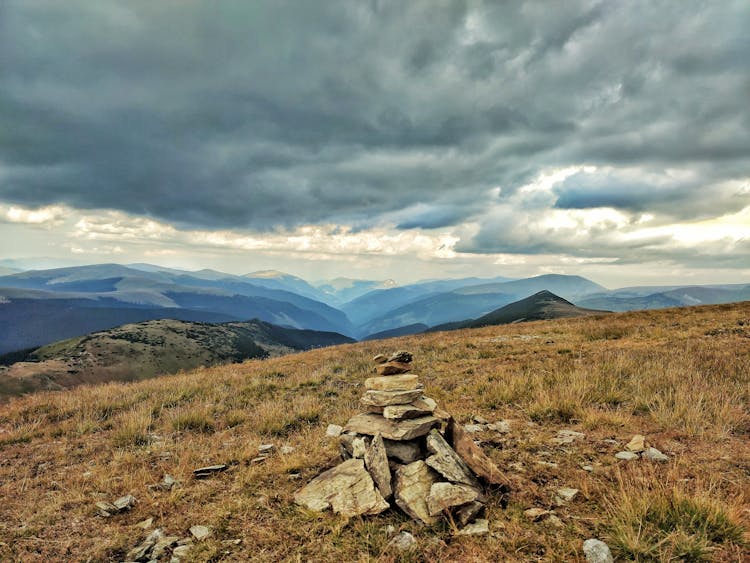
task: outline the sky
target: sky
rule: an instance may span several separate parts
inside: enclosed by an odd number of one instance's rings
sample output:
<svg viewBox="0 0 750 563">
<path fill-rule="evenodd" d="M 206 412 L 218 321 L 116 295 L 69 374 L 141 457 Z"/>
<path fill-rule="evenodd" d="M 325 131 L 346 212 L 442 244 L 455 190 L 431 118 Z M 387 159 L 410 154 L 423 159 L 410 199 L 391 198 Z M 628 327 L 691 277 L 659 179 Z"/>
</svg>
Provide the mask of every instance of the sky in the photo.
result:
<svg viewBox="0 0 750 563">
<path fill-rule="evenodd" d="M 750 3 L 745 0 L 603 1 L 326 1 L 68 0 L 0 0 L 0 258 L 59 264 L 147 262 L 188 269 L 211 268 L 238 274 L 274 268 L 315 280 L 339 276 L 407 282 L 425 278 L 501 275 L 519 277 L 553 272 L 584 275 L 611 288 L 639 284 L 750 282 Z"/>
</svg>

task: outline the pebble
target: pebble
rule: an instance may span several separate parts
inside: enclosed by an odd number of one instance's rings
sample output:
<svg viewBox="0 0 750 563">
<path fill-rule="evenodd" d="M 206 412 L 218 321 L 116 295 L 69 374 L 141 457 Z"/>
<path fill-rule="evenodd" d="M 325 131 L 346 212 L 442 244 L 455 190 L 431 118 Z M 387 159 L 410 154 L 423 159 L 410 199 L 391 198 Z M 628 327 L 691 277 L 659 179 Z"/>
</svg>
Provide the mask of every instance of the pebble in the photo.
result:
<svg viewBox="0 0 750 563">
<path fill-rule="evenodd" d="M 476 433 L 485 431 L 487 427 L 483 424 L 469 424 L 464 426 L 465 431 L 469 433 Z"/>
<path fill-rule="evenodd" d="M 573 488 L 563 487 L 557 489 L 555 499 L 556 504 L 561 505 L 567 503 L 571 501 L 576 497 L 580 490 Z"/>
<path fill-rule="evenodd" d="M 668 456 L 667 456 L 657 449 L 652 447 L 648 447 L 642 454 L 642 457 L 649 460 L 654 461 L 665 462 L 669 460 Z"/>
<path fill-rule="evenodd" d="M 392 548 L 401 551 L 408 551 L 413 549 L 417 547 L 417 542 L 413 535 L 407 531 L 403 531 L 391 539 L 387 545 L 388 548 Z"/>
<path fill-rule="evenodd" d="M 539 521 L 543 519 L 552 513 L 548 510 L 539 508 L 531 508 L 524 511 L 524 516 L 529 519 L 533 521 Z"/>
<path fill-rule="evenodd" d="M 201 525 L 193 525 L 189 530 L 191 534 L 196 540 L 200 541 L 210 535 L 211 531 L 209 527 Z"/>
<path fill-rule="evenodd" d="M 501 420 L 487 425 L 488 430 L 489 430 L 504 434 L 511 432 L 510 423 L 505 420 Z"/>
<path fill-rule="evenodd" d="M 272 453 L 275 449 L 275 445 L 273 444 L 263 444 L 258 447 L 258 453 L 261 454 L 268 454 Z"/>
<path fill-rule="evenodd" d="M 589 465 L 582 465 L 581 467 L 584 471 L 591 472 L 594 470 L 593 466 Z"/>
<path fill-rule="evenodd" d="M 632 452 L 638 453 L 642 452 L 646 449 L 645 442 L 645 436 L 636 434 L 625 447 L 625 450 Z"/>
<path fill-rule="evenodd" d="M 584 541 L 583 546 L 584 555 L 585 555 L 587 563 L 615 563 L 609 548 L 606 543 L 594 538 Z"/>
<path fill-rule="evenodd" d="M 326 436 L 329 437 L 336 437 L 340 436 L 343 430 L 343 427 L 339 425 L 333 424 L 329 424 L 326 430 Z"/>
<path fill-rule="evenodd" d="M 570 444 L 577 440 L 582 439 L 586 436 L 583 433 L 567 429 L 559 430 L 555 438 L 552 438 L 552 442 L 559 445 Z"/>
<path fill-rule="evenodd" d="M 622 451 L 615 454 L 616 458 L 621 460 L 628 461 L 634 460 L 639 458 L 638 454 L 628 451 Z"/>
<path fill-rule="evenodd" d="M 151 527 L 153 523 L 153 518 L 148 518 L 146 519 L 141 521 L 136 524 L 135 526 L 142 529 L 147 529 Z"/>
</svg>

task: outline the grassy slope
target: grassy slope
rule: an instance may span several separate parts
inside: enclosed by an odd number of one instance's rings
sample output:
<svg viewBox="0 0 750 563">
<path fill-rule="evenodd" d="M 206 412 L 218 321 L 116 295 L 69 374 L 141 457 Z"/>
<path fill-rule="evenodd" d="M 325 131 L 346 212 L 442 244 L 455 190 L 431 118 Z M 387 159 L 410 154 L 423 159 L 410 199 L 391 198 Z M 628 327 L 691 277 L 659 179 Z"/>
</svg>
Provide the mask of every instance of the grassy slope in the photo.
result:
<svg viewBox="0 0 750 563">
<path fill-rule="evenodd" d="M 420 555 L 401 556 L 407 561 L 582 561 L 581 544 L 588 536 L 607 540 L 617 557 L 662 561 L 680 555 L 696 560 L 741 561 L 750 558 L 746 535 L 750 506 L 750 303 L 628 313 L 414 336 L 328 348 L 291 356 L 209 369 L 130 384 L 114 384 L 31 396 L 0 407 L 0 560 L 118 560 L 147 534 L 133 525 L 148 516 L 169 533 L 184 536 L 192 524 L 213 526 L 215 535 L 191 552 L 194 561 L 395 561 L 399 556 L 385 550 L 387 523 L 416 534 Z M 514 486 L 506 510 L 490 495 L 490 537 L 451 539 L 447 528 L 424 529 L 395 512 L 347 523 L 331 514 L 309 514 L 291 503 L 292 492 L 335 461 L 337 445 L 323 437 L 327 422 L 343 423 L 359 410 L 357 402 L 373 354 L 397 348 L 411 349 L 428 394 L 465 423 L 473 415 L 512 420 L 512 432 L 486 451 L 507 473 Z M 557 511 L 565 527 L 526 521 L 522 511 L 532 507 L 552 508 L 552 492 L 561 485 L 581 489 L 577 499 Z M 670 456 L 670 463 L 616 462 L 613 456 L 637 432 Z M 132 511 L 106 520 L 95 516 L 94 502 L 133 493 L 139 502 Z M 260 443 L 296 446 L 294 453 L 274 456 L 261 465 L 249 464 Z M 193 481 L 190 470 L 210 463 L 232 463 L 230 470 L 207 481 Z M 563 427 L 585 432 L 585 440 L 561 448 L 548 442 Z M 182 484 L 170 493 L 147 488 L 168 472 Z M 239 546 L 223 546 L 221 540 L 242 538 Z M 594 465 L 593 473 L 579 469 L 582 464 Z M 434 535 L 446 544 L 427 544 Z"/>
</svg>

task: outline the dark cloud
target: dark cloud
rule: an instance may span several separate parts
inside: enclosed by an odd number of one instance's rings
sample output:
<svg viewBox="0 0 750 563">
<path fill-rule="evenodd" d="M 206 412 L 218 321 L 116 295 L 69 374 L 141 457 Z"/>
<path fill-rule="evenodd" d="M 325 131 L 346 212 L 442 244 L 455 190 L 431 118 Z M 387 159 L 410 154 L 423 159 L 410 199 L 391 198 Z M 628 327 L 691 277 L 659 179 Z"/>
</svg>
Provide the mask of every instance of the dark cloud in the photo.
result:
<svg viewBox="0 0 750 563">
<path fill-rule="evenodd" d="M 464 250 L 491 252 L 577 251 L 570 241 L 519 235 L 513 211 L 484 214 L 488 205 L 511 205 L 516 190 L 549 168 L 586 164 L 615 170 L 571 177 L 555 187 L 548 207 L 583 209 L 602 206 L 687 219 L 728 211 L 748 202 L 725 185 L 750 171 L 749 38 L 750 5 L 746 1 L 653 3 L 649 2 L 367 2 L 154 2 L 6 0 L 0 9 L 0 200 L 28 205 L 64 203 L 81 208 L 113 208 L 197 227 L 266 229 L 310 223 L 351 224 L 358 228 L 390 222 L 402 229 L 446 227 L 471 219 L 481 224 L 477 239 L 462 242 Z M 617 172 L 620 168 L 645 170 L 641 178 Z M 500 198 L 488 199 L 494 187 L 502 187 Z M 614 246 L 613 253 L 638 251 Z"/>
</svg>

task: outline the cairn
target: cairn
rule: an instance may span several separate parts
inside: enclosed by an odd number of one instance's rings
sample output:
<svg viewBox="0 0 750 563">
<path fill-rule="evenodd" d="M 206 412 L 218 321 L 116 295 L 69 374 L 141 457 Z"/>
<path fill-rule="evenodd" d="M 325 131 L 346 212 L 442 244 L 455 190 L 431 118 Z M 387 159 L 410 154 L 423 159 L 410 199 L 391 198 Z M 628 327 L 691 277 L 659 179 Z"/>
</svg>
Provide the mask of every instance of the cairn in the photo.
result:
<svg viewBox="0 0 750 563">
<path fill-rule="evenodd" d="M 380 354 L 374 358 L 376 376 L 365 380 L 365 392 L 360 401 L 366 411 L 351 418 L 340 437 L 340 449 L 343 462 L 318 476 L 294 494 L 295 503 L 319 512 L 329 508 L 345 517 L 380 514 L 394 504 L 415 520 L 431 525 L 445 517 L 469 533 L 472 529 L 486 532 L 487 522 L 478 518 L 486 506 L 482 481 L 491 485 L 506 485 L 497 467 L 466 434 L 450 415 L 440 410 L 434 400 L 426 396 L 418 375 L 411 373 L 412 354 L 401 350 L 389 357 Z"/>
</svg>

